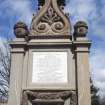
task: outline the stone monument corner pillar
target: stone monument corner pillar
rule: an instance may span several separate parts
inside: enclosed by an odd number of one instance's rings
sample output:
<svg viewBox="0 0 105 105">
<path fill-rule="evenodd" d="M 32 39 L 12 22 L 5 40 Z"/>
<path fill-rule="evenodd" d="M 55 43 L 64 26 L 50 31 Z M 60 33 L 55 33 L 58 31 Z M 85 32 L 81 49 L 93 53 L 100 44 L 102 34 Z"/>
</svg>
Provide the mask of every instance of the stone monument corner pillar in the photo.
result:
<svg viewBox="0 0 105 105">
<path fill-rule="evenodd" d="M 91 105 L 90 87 L 90 78 L 89 63 L 89 51 L 91 43 L 91 41 L 89 41 L 86 37 L 86 35 L 88 31 L 88 27 L 86 23 L 82 21 L 80 21 L 76 23 L 74 27 L 74 42 L 73 42 L 75 47 L 76 65 L 77 81 L 78 98 L 78 105 Z"/>
</svg>

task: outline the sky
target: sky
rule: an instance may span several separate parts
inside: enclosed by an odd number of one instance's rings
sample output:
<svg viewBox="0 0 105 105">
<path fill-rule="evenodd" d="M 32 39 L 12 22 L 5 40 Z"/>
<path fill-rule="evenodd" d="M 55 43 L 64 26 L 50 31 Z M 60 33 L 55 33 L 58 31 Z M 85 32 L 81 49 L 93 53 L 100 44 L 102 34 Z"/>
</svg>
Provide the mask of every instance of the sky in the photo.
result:
<svg viewBox="0 0 105 105">
<path fill-rule="evenodd" d="M 70 19 L 72 26 L 78 21 L 81 20 L 86 21 L 89 27 L 88 35 L 87 36 L 89 40 L 92 40 L 92 45 L 90 51 L 89 57 L 90 67 L 90 72 L 95 85 L 96 86 L 100 89 L 99 93 L 104 96 L 105 92 L 105 0 L 66 0 L 67 2 L 67 4 L 64 10 L 70 14 Z M 37 0 L 0 0 L 0 40 L 4 40 L 10 38 L 14 38 L 13 29 L 14 24 L 19 21 L 21 21 L 25 22 L 28 26 L 30 29 L 31 20 L 34 12 L 34 14 L 36 14 L 37 8 Z"/>
</svg>

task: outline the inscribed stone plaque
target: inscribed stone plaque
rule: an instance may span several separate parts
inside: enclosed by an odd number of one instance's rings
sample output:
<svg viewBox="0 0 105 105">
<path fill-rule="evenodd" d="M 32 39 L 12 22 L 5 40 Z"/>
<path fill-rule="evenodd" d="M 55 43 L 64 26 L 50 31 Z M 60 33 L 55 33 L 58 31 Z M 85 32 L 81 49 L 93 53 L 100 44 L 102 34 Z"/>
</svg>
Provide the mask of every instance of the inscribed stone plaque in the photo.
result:
<svg viewBox="0 0 105 105">
<path fill-rule="evenodd" d="M 33 52 L 33 66 L 32 79 L 32 83 L 46 84 L 47 82 L 47 84 L 62 83 L 66 83 L 68 82 L 67 71 L 67 52 Z"/>
</svg>

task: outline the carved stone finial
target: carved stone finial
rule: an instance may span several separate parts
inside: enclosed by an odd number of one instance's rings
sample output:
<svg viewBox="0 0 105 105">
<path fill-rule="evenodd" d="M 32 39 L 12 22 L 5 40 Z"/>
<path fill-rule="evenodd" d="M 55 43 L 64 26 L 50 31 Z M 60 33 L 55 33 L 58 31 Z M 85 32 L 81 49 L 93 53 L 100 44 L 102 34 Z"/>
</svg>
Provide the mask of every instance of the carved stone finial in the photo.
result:
<svg viewBox="0 0 105 105">
<path fill-rule="evenodd" d="M 69 20 L 66 15 L 65 15 L 63 11 L 63 7 L 65 3 L 65 0 L 39 0 L 39 6 L 41 6 L 41 7 L 36 17 L 35 15 L 32 20 L 32 22 L 30 34 L 31 36 L 42 35 L 70 35 L 71 27 Z"/>
<path fill-rule="evenodd" d="M 15 24 L 14 27 L 14 34 L 15 34 L 17 38 L 25 38 L 26 35 L 27 37 L 28 33 L 28 29 L 26 24 L 22 22 L 19 22 Z"/>
<path fill-rule="evenodd" d="M 57 0 L 58 5 L 61 6 L 61 5 L 65 6 L 65 0 Z M 45 4 L 45 0 L 38 0 L 38 4 L 39 6 L 43 6 Z"/>
<path fill-rule="evenodd" d="M 83 21 L 81 21 L 77 22 L 74 26 L 74 35 L 82 37 L 86 36 L 87 32 L 88 32 L 88 28 L 87 23 Z"/>
</svg>

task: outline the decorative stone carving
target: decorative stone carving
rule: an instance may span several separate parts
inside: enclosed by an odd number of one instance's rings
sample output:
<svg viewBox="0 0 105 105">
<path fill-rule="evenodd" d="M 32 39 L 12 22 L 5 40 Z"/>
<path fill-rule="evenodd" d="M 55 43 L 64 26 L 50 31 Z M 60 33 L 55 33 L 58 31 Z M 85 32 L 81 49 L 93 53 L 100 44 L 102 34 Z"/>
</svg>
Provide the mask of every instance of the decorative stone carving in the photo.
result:
<svg viewBox="0 0 105 105">
<path fill-rule="evenodd" d="M 74 35 L 79 36 L 84 36 L 82 37 L 86 36 L 87 32 L 88 32 L 88 28 L 87 24 L 83 21 L 80 21 L 76 23 L 74 27 Z"/>
<path fill-rule="evenodd" d="M 59 6 L 63 5 L 64 7 L 65 4 L 65 0 L 57 0 L 57 2 Z M 38 4 L 39 6 L 43 6 L 45 4 L 45 0 L 38 0 Z"/>
<path fill-rule="evenodd" d="M 70 105 L 77 105 L 77 96 L 75 91 L 64 91 L 58 92 L 60 91 L 56 92 L 40 92 L 28 91 L 24 91 L 23 94 L 22 100 L 22 104 L 20 105 L 28 105 L 28 101 L 32 102 L 33 101 L 38 100 L 36 99 L 43 100 L 47 100 L 45 101 L 53 100 L 57 100 L 57 99 L 65 101 L 66 99 L 70 98 L 71 101 L 69 102 L 71 102 Z"/>
<path fill-rule="evenodd" d="M 25 38 L 26 35 L 27 37 L 28 33 L 28 29 L 26 24 L 22 22 L 19 22 L 15 24 L 14 27 L 14 32 L 17 38 Z"/>
<path fill-rule="evenodd" d="M 62 8 L 63 10 L 63 5 L 60 5 L 61 2 L 60 1 L 58 2 L 58 0 L 47 0 L 44 5 L 42 4 L 45 2 L 41 2 L 41 0 L 39 0 L 41 3 L 41 5 L 43 5 L 38 13 L 37 16 L 34 16 L 32 22 L 31 30 L 30 32 L 30 36 L 45 35 L 70 35 L 71 28 L 69 20 L 65 14 L 64 15 Z M 58 3 L 60 4 L 58 6 L 57 2 Z"/>
<path fill-rule="evenodd" d="M 70 105 L 77 105 L 77 96 L 76 92 L 72 91 L 71 98 Z"/>
</svg>

